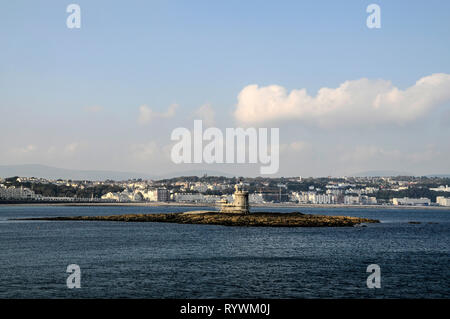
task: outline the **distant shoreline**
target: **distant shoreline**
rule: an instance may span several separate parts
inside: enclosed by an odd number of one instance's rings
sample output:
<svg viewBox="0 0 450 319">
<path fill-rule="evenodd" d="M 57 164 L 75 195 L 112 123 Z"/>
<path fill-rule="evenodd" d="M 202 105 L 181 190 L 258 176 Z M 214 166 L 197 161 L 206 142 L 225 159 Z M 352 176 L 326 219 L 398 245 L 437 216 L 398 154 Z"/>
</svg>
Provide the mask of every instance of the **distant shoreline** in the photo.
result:
<svg viewBox="0 0 450 319">
<path fill-rule="evenodd" d="M 215 205 L 210 203 L 188 203 L 166 202 L 129 202 L 117 203 L 81 202 L 19 202 L 15 203 L 5 202 L 0 202 L 0 206 L 62 206 L 85 207 L 162 207 L 215 207 Z M 382 205 L 357 205 L 335 204 L 295 204 L 291 203 L 281 204 L 267 203 L 265 204 L 252 204 L 251 206 L 255 208 L 262 208 L 266 207 L 277 208 L 351 208 L 386 209 L 419 209 L 442 210 L 450 210 L 450 207 L 434 206 L 404 206 Z"/>
</svg>

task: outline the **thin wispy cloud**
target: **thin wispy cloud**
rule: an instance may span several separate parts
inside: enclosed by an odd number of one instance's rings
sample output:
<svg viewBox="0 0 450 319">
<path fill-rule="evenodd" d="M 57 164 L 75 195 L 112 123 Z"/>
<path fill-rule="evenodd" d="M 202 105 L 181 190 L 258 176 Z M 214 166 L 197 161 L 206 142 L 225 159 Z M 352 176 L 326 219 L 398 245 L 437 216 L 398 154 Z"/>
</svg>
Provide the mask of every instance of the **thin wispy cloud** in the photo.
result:
<svg viewBox="0 0 450 319">
<path fill-rule="evenodd" d="M 99 105 L 95 105 L 91 106 L 88 106 L 84 108 L 84 111 L 87 113 L 99 113 L 103 111 L 104 109 L 104 107 Z"/>
<path fill-rule="evenodd" d="M 202 120 L 205 126 L 210 127 L 215 126 L 215 112 L 211 105 L 209 104 L 204 104 L 195 111 L 194 114 L 195 119 L 199 119 Z"/>
<path fill-rule="evenodd" d="M 168 108 L 166 112 L 157 112 L 150 108 L 149 106 L 145 105 L 141 105 L 139 108 L 138 123 L 141 125 L 145 125 L 157 119 L 166 119 L 174 117 L 176 113 L 177 107 L 178 109 L 178 104 L 171 104 Z"/>
</svg>

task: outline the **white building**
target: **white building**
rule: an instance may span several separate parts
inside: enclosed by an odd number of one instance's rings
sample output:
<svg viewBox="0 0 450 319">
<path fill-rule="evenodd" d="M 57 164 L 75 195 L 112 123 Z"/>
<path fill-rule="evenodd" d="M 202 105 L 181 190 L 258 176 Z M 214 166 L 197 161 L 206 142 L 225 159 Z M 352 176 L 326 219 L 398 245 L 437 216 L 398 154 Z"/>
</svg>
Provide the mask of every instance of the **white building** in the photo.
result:
<svg viewBox="0 0 450 319">
<path fill-rule="evenodd" d="M 263 196 L 263 194 L 259 193 L 254 193 L 249 195 L 249 202 L 255 204 L 260 204 L 265 203 Z"/>
<path fill-rule="evenodd" d="M 442 192 L 450 192 L 450 188 L 447 184 L 445 187 L 441 185 L 442 186 L 440 186 L 436 188 L 430 188 L 431 191 Z"/>
<path fill-rule="evenodd" d="M 232 195 L 225 196 L 213 195 L 206 195 L 198 193 L 176 193 L 172 195 L 175 202 L 185 202 L 206 203 L 215 203 L 221 200 L 225 199 L 229 201 L 232 201 L 233 199 Z"/>
<path fill-rule="evenodd" d="M 350 188 L 346 190 L 345 189 L 345 194 L 351 194 L 364 195 L 373 194 L 373 193 L 378 191 L 379 190 L 378 188 L 370 187 L 366 187 L 364 188 Z"/>
<path fill-rule="evenodd" d="M 174 201 L 177 202 L 201 202 L 203 198 L 203 195 L 199 193 L 175 193 L 173 197 Z"/>
<path fill-rule="evenodd" d="M 75 198 L 73 197 L 42 197 L 41 199 L 46 201 L 61 202 L 74 202 L 75 200 Z"/>
<path fill-rule="evenodd" d="M 373 205 L 377 204 L 377 200 L 376 197 L 364 195 L 360 195 L 356 196 L 345 196 L 344 199 L 344 204 L 351 205 Z"/>
<path fill-rule="evenodd" d="M 191 191 L 201 192 L 202 193 L 207 191 L 208 190 L 208 186 L 202 183 L 195 183 L 195 184 L 191 186 Z"/>
<path fill-rule="evenodd" d="M 373 205 L 377 204 L 377 200 L 376 197 L 364 195 L 362 195 L 361 197 L 360 195 L 360 200 L 361 204 L 366 205 Z"/>
<path fill-rule="evenodd" d="M 153 201 L 164 202 L 169 201 L 170 197 L 169 191 L 164 188 L 156 188 L 158 189 L 143 190 L 139 189 L 129 190 L 127 189 L 122 192 L 118 193 L 114 193 L 110 192 L 102 196 L 101 199 L 106 200 L 111 200 L 119 202 L 142 201 Z"/>
<path fill-rule="evenodd" d="M 360 196 L 345 196 L 344 199 L 344 204 L 349 205 L 357 205 L 361 203 L 360 200 Z"/>
<path fill-rule="evenodd" d="M 8 200 L 25 200 L 36 199 L 37 197 L 33 191 L 27 188 L 22 187 L 18 188 L 17 188 L 13 186 L 8 188 L 4 187 L 0 188 L 0 198 Z"/>
<path fill-rule="evenodd" d="M 443 196 L 440 196 L 436 197 L 436 203 L 441 206 L 450 206 L 450 198 L 447 198 Z"/>
<path fill-rule="evenodd" d="M 165 202 L 169 201 L 170 197 L 169 191 L 167 189 L 163 188 L 158 188 L 154 189 L 151 189 L 139 192 L 142 194 L 144 200 L 155 202 Z"/>
<path fill-rule="evenodd" d="M 293 192 L 290 197 L 291 197 L 291 201 L 296 201 L 300 203 L 307 204 L 332 204 L 336 202 L 336 196 L 331 194 L 321 194 L 314 192 Z"/>
<path fill-rule="evenodd" d="M 334 200 L 332 195 L 326 194 L 316 194 L 312 197 L 312 201 L 310 201 L 314 204 L 330 204 L 334 203 Z"/>
<path fill-rule="evenodd" d="M 131 194 L 127 191 L 122 191 L 124 192 L 118 192 L 116 193 L 110 192 L 102 196 L 101 199 L 106 200 L 110 200 L 120 202 L 128 202 L 132 200 Z"/>
<path fill-rule="evenodd" d="M 332 195 L 339 196 L 343 194 L 344 192 L 344 190 L 336 188 L 330 189 L 332 188 L 330 188 L 326 190 L 326 193 Z"/>
<path fill-rule="evenodd" d="M 393 198 L 393 204 L 395 205 L 399 205 L 418 206 L 428 206 L 431 204 L 431 200 L 427 198 L 411 198 L 405 197 L 403 198 Z"/>
</svg>

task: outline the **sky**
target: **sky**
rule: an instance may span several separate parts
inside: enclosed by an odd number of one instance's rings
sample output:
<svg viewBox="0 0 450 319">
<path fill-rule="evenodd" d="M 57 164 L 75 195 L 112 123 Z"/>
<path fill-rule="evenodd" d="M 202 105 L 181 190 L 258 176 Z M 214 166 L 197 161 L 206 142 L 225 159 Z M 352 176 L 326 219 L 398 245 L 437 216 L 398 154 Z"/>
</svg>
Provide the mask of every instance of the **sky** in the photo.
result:
<svg viewBox="0 0 450 319">
<path fill-rule="evenodd" d="M 387 1 L 336 0 L 300 1 L 234 1 L 100 1 L 3 1 L 0 6 L 0 165 L 39 164 L 71 169 L 131 171 L 154 175 L 193 170 L 211 170 L 246 176 L 259 175 L 260 164 L 174 164 L 169 156 L 174 143 L 169 137 L 176 127 L 193 128 L 194 119 L 202 119 L 206 126 L 221 128 L 251 127 L 280 128 L 280 167 L 276 176 L 344 176 L 372 170 L 388 170 L 418 175 L 450 173 L 450 1 Z M 68 29 L 66 7 L 73 2 L 81 7 L 81 29 Z M 373 3 L 379 4 L 381 11 L 381 28 L 368 29 L 366 7 Z"/>
</svg>

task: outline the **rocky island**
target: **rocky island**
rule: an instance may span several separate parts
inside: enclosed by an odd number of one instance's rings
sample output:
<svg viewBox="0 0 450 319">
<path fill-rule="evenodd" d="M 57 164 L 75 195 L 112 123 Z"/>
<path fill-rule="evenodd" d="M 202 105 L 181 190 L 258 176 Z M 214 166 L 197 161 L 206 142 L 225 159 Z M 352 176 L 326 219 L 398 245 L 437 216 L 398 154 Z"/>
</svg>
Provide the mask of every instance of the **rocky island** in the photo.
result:
<svg viewBox="0 0 450 319">
<path fill-rule="evenodd" d="M 57 217 L 27 218 L 26 220 L 68 221 L 105 221 L 128 222 L 157 222 L 187 224 L 201 224 L 231 226 L 284 227 L 337 227 L 354 226 L 363 223 L 378 223 L 378 220 L 364 218 L 340 216 L 331 216 L 304 214 L 299 212 L 285 213 L 258 212 L 258 213 L 243 214 L 199 211 L 201 212 L 175 213 L 149 214 L 135 214 L 102 216 L 87 216 Z"/>
</svg>

